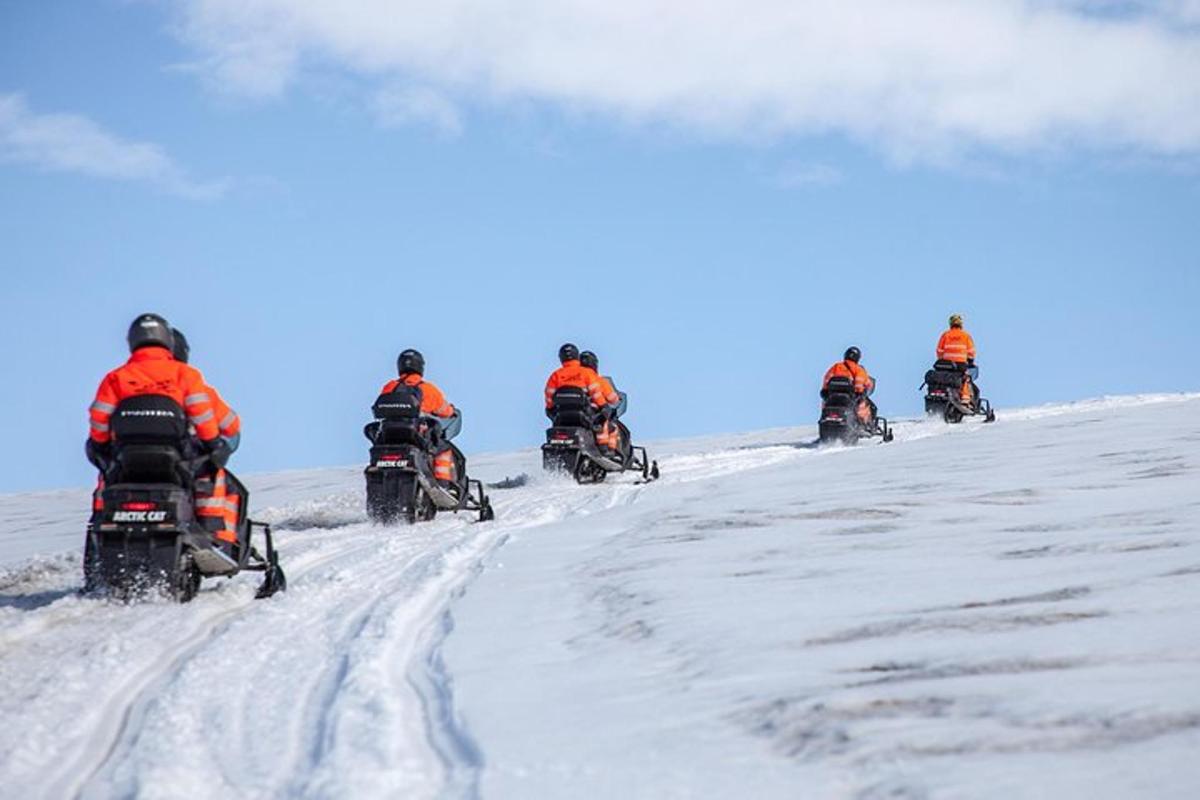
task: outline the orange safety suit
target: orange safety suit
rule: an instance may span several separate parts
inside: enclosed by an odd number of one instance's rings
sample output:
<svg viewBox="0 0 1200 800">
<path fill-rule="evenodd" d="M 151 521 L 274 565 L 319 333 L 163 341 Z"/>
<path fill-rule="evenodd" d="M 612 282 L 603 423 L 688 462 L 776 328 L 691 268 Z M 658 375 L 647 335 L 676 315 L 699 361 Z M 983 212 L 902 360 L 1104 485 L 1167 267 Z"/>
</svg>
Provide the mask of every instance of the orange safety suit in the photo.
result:
<svg viewBox="0 0 1200 800">
<path fill-rule="evenodd" d="M 90 410 L 90 438 L 101 445 L 112 441 L 110 428 L 111 416 L 120 402 L 131 397 L 150 394 L 168 397 L 182 406 L 199 439 L 203 442 L 211 442 L 221 434 L 214 397 L 199 370 L 175 359 L 169 350 L 163 347 L 143 347 L 133 352 L 125 364 L 109 372 L 101 382 Z M 195 500 L 196 515 L 214 523 L 216 538 L 235 543 L 239 497 L 226 494 L 227 485 L 224 468 L 217 468 L 209 488 L 207 480 L 198 482 Z M 240 429 L 240 424 L 235 415 L 229 426 Z"/>
<path fill-rule="evenodd" d="M 392 392 L 401 384 L 411 387 L 419 387 L 421 391 L 421 413 L 443 418 L 451 418 L 455 413 L 455 407 L 447 401 L 444 395 L 436 385 L 425 380 L 422 375 L 415 373 L 405 373 L 385 384 L 380 393 L 385 394 Z M 456 466 L 453 448 L 448 446 L 434 455 L 433 465 L 435 479 L 453 482 L 456 476 Z"/>
<path fill-rule="evenodd" d="M 956 327 L 951 327 L 942 334 L 938 342 L 936 355 L 939 360 L 945 360 L 964 365 L 968 360 L 974 360 L 976 356 L 976 349 L 972 336 L 963 329 Z M 964 375 L 960 395 L 963 402 L 969 405 L 973 400 L 973 383 L 969 375 Z"/>
<path fill-rule="evenodd" d="M 583 366 L 577 358 L 563 363 L 561 367 L 551 374 L 546 383 L 545 390 L 545 408 L 550 409 L 553 404 L 553 396 L 558 389 L 565 387 L 573 387 L 585 389 L 588 393 L 592 403 L 598 407 L 619 401 L 619 397 L 608 382 L 603 380 L 593 369 Z"/>
<path fill-rule="evenodd" d="M 454 415 L 455 411 L 454 406 L 447 401 L 444 395 L 438 387 L 432 383 L 424 380 L 423 376 L 415 373 L 405 373 L 398 378 L 387 382 L 381 390 L 380 394 L 389 394 L 402 384 L 411 387 L 419 387 L 422 395 L 421 413 L 444 418 L 448 418 Z"/>
<path fill-rule="evenodd" d="M 963 328 L 950 328 L 941 335 L 937 345 L 937 359 L 960 363 L 964 363 L 969 359 L 973 360 L 976 356 L 976 349 L 972 337 Z"/>
<path fill-rule="evenodd" d="M 874 386 L 874 381 L 869 375 L 866 369 L 856 362 L 845 360 L 833 364 L 827 371 L 823 380 L 823 389 L 827 388 L 830 380 L 836 377 L 844 377 L 852 380 L 854 385 L 854 391 L 859 394 L 867 393 Z"/>
<path fill-rule="evenodd" d="M 189 421 L 202 441 L 212 441 L 220 432 L 211 396 L 200 372 L 189 365 L 175 360 L 170 351 L 162 347 L 143 347 L 133 352 L 125 364 L 109 372 L 101 382 L 89 411 L 90 421 L 90 437 L 99 444 L 111 442 L 110 423 L 112 414 L 121 401 L 131 397 L 150 394 L 169 397 L 184 408 Z"/>
<path fill-rule="evenodd" d="M 874 381 L 864 367 L 854 361 L 845 360 L 834 363 L 827 371 L 823 380 L 822 390 L 826 389 L 833 378 L 842 377 L 853 381 L 854 391 L 862 397 L 857 406 L 856 412 L 860 420 L 866 422 L 870 420 L 871 414 L 871 406 L 864 396 L 874 389 Z"/>
<path fill-rule="evenodd" d="M 212 386 L 205 386 L 211 398 L 220 435 L 228 439 L 232 439 L 240 434 L 240 417 L 225 402 L 218 392 Z"/>
<path fill-rule="evenodd" d="M 603 447 L 607 447 L 615 451 L 621 451 L 620 430 L 615 420 L 605 420 L 596 434 L 597 444 Z M 620 398 L 610 380 L 605 376 L 597 374 L 597 378 L 601 393 L 606 398 L 606 404 L 615 404 L 620 402 Z"/>
</svg>

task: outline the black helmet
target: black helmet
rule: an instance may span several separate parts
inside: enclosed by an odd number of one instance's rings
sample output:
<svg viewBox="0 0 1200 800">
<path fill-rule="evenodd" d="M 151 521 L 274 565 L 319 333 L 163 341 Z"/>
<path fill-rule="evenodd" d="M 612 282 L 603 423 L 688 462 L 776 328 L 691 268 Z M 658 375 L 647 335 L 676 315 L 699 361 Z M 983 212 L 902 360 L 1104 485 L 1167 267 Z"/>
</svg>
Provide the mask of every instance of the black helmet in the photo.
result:
<svg viewBox="0 0 1200 800">
<path fill-rule="evenodd" d="M 564 363 L 571 360 L 576 360 L 580 358 L 580 352 L 577 346 L 572 343 L 566 343 L 561 346 L 558 353 L 560 361 Z"/>
<path fill-rule="evenodd" d="M 584 351 L 579 355 L 579 359 L 582 366 L 587 367 L 594 370 L 598 370 L 598 358 L 594 352 L 590 351 Z"/>
<path fill-rule="evenodd" d="M 176 328 L 171 329 L 173 340 L 173 353 L 175 360 L 184 363 L 188 363 L 190 351 L 189 344 L 183 332 Z"/>
<path fill-rule="evenodd" d="M 424 357 L 420 352 L 414 349 L 406 349 L 398 355 L 397 364 L 398 374 L 414 374 L 423 375 L 425 366 Z"/>
<path fill-rule="evenodd" d="M 173 350 L 174 339 L 170 325 L 162 316 L 150 312 L 139 316 L 131 323 L 127 336 L 130 353 L 140 348 L 155 346 Z"/>
<path fill-rule="evenodd" d="M 852 346 L 845 351 L 844 360 L 858 363 L 861 358 L 861 352 L 859 348 Z"/>
</svg>

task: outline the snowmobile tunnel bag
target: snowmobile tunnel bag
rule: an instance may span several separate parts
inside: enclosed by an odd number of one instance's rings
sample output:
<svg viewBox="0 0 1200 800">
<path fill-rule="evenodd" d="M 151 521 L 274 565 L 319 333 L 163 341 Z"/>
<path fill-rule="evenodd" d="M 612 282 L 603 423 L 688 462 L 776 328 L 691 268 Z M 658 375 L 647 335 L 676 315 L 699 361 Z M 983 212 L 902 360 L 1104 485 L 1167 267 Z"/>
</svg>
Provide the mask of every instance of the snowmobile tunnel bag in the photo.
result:
<svg viewBox="0 0 1200 800">
<path fill-rule="evenodd" d="M 591 428 L 593 423 L 593 416 L 590 398 L 586 390 L 576 387 L 564 387 L 557 390 L 552 399 L 552 412 L 555 425 L 562 427 L 580 427 Z"/>
<path fill-rule="evenodd" d="M 107 477 L 111 483 L 169 483 L 181 486 L 186 484 L 186 471 L 183 467 L 183 448 L 188 436 L 188 423 L 184 409 L 168 397 L 157 395 L 140 395 L 120 402 L 112 416 L 112 430 L 115 447 L 114 463 Z"/>
<path fill-rule="evenodd" d="M 380 395 L 373 405 L 372 409 L 376 419 L 384 420 L 397 419 L 417 419 L 421 413 L 422 393 L 419 387 L 401 385 L 396 387 L 392 392 Z"/>
<path fill-rule="evenodd" d="M 183 408 L 168 396 L 147 394 L 128 398 L 120 402 L 112 415 L 111 422 L 113 438 L 118 445 L 149 444 L 165 444 L 178 445 L 188 436 L 188 420 Z"/>
</svg>

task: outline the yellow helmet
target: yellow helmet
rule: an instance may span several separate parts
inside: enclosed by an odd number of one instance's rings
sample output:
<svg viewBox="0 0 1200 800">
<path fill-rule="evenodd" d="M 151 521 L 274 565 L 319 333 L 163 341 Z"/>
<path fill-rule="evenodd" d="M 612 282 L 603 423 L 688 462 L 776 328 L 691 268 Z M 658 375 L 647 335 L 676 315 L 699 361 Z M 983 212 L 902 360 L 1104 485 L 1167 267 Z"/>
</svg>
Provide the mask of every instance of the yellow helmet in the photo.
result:
<svg viewBox="0 0 1200 800">
<path fill-rule="evenodd" d="M 962 314 L 952 314 L 949 318 L 949 325 L 952 327 L 962 327 L 963 323 L 963 319 Z"/>
</svg>

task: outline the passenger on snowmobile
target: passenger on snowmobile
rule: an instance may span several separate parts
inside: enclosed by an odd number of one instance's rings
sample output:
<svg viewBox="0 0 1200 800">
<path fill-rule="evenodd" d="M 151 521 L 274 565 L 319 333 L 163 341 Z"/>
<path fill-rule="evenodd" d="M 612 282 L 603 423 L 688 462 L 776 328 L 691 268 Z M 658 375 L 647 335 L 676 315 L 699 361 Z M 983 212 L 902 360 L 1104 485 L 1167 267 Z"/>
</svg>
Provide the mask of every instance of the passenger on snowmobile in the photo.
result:
<svg viewBox="0 0 1200 800">
<path fill-rule="evenodd" d="M 832 365 L 825 374 L 821 392 L 822 399 L 828 398 L 830 381 L 836 378 L 845 378 L 852 382 L 857 401 L 856 410 L 859 420 L 867 425 L 877 416 L 877 408 L 870 397 L 875 388 L 875 381 L 860 364 L 861 352 L 859 348 L 852 346 L 845 351 L 843 360 Z"/>
<path fill-rule="evenodd" d="M 627 410 L 628 403 L 626 394 L 615 389 L 611 377 L 598 374 L 598 358 L 593 351 L 582 351 L 579 359 L 582 366 L 596 372 L 602 395 L 611 402 L 610 418 L 605 420 L 596 434 L 597 444 L 619 453 L 623 451 L 622 436 L 628 441 L 630 434 L 617 419 Z M 615 402 L 610 401 L 613 396 L 618 397 Z"/>
<path fill-rule="evenodd" d="M 936 356 L 939 361 L 953 362 L 964 375 L 961 388 L 961 401 L 968 405 L 973 404 L 975 391 L 974 382 L 979 373 L 975 366 L 976 348 L 972 337 L 963 327 L 963 318 L 961 314 L 952 314 L 948 320 L 949 328 L 941 336 L 937 345 Z"/>
<path fill-rule="evenodd" d="M 229 470 L 216 470 L 211 480 L 199 480 L 195 486 L 197 515 L 203 517 L 206 524 L 222 531 L 236 531 L 240 505 L 243 492 L 235 487 L 237 480 Z M 231 454 L 240 446 L 240 418 L 226 403 L 215 388 L 205 383 L 204 391 L 209 394 L 218 424 L 219 431 Z M 185 335 L 179 329 L 172 327 L 173 346 L 172 353 L 177 361 L 187 365 L 190 355 L 190 347 Z M 224 524 L 215 525 L 217 519 L 223 520 Z"/>
<path fill-rule="evenodd" d="M 388 381 L 380 391 L 381 395 L 391 394 L 401 387 L 415 389 L 420 397 L 420 414 L 435 421 L 441 428 L 441 447 L 434 455 L 434 473 L 437 480 L 452 483 L 456 480 L 455 454 L 449 442 L 461 432 L 462 423 L 461 414 L 446 398 L 438 387 L 424 378 L 425 361 L 423 355 L 415 349 L 405 349 L 397 359 L 398 378 Z M 371 423 L 368 428 L 378 430 L 378 423 Z M 373 433 L 368 431 L 368 438 L 374 439 Z"/>
<path fill-rule="evenodd" d="M 240 418 L 225 402 L 215 388 L 206 384 L 206 390 L 209 394 L 213 405 L 221 436 L 226 442 L 231 453 L 236 451 L 240 444 Z M 189 363 L 190 347 L 185 335 L 177 328 L 172 328 L 172 332 L 174 341 L 173 354 L 176 360 L 185 364 Z"/>
<path fill-rule="evenodd" d="M 580 355 L 580 364 L 584 367 L 591 369 L 597 373 L 601 384 L 601 389 L 606 398 L 616 395 L 618 399 L 612 412 L 613 418 L 618 418 L 624 414 L 628 405 L 626 393 L 615 389 L 615 385 L 611 376 L 601 375 L 598 371 L 598 357 L 593 351 L 582 351 Z"/>
</svg>

